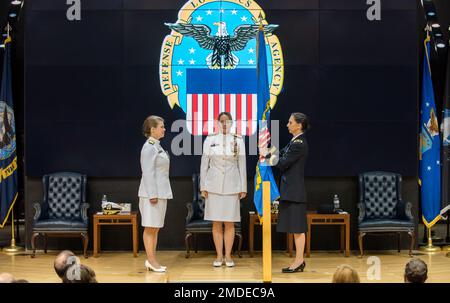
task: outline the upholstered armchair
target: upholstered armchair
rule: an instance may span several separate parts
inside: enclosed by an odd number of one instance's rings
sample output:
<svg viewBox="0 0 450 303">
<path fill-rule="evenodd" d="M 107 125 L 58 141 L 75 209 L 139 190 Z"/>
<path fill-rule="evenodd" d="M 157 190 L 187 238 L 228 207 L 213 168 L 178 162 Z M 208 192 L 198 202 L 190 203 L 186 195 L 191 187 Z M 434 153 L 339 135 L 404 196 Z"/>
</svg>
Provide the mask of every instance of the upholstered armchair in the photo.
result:
<svg viewBox="0 0 450 303">
<path fill-rule="evenodd" d="M 47 239 L 49 236 L 54 237 L 81 237 L 83 242 L 83 253 L 87 259 L 88 233 L 88 218 L 87 211 L 89 205 L 86 201 L 86 175 L 82 175 L 77 173 L 61 172 L 43 176 L 43 186 L 44 192 L 43 203 L 34 203 L 35 213 L 32 229 L 32 233 L 31 243 L 33 252 L 31 256 L 35 258 L 36 240 L 38 236 L 44 236 L 44 252 L 47 253 Z"/>
<path fill-rule="evenodd" d="M 359 201 L 358 234 L 360 253 L 361 257 L 363 254 L 363 239 L 366 234 L 381 234 L 392 233 L 398 235 L 398 252 L 400 252 L 401 238 L 401 233 L 407 233 L 410 237 L 411 241 L 409 255 L 411 256 L 415 241 L 414 226 L 414 219 L 412 213 L 412 206 L 410 202 L 404 202 L 401 195 L 402 177 L 398 174 L 386 172 L 368 172 L 359 175 Z"/>
<path fill-rule="evenodd" d="M 212 222 L 204 220 L 205 203 L 204 199 L 201 195 L 199 183 L 199 174 L 195 174 L 192 176 L 193 186 L 193 200 L 186 205 L 188 211 L 187 213 L 185 229 L 186 259 L 190 257 L 190 238 L 193 236 L 195 244 L 195 251 L 197 254 L 198 248 L 198 234 L 212 234 Z M 241 226 L 240 222 L 235 222 L 235 236 L 239 237 L 238 248 L 238 256 L 241 257 L 242 239 Z"/>
</svg>

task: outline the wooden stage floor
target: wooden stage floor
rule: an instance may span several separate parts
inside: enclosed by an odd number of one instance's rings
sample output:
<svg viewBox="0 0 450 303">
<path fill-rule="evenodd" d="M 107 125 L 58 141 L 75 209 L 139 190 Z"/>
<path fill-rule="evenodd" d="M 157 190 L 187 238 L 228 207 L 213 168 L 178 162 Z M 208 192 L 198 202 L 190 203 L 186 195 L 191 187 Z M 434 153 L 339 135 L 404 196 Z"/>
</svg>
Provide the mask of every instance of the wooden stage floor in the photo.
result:
<svg viewBox="0 0 450 303">
<path fill-rule="evenodd" d="M 256 252 L 254 257 L 250 258 L 248 254 L 244 253 L 242 258 L 235 258 L 236 268 L 213 268 L 211 264 L 215 256 L 213 252 L 204 252 L 192 253 L 190 258 L 186 260 L 184 251 L 158 251 L 159 262 L 168 267 L 168 273 L 159 273 L 147 272 L 144 267 L 145 254 L 141 251 L 136 259 L 130 252 L 102 252 L 99 258 L 88 257 L 88 259 L 80 258 L 81 262 L 89 266 L 95 270 L 99 282 L 137 283 L 204 282 L 261 282 L 262 276 L 262 262 L 261 253 Z M 307 264 L 304 273 L 281 274 L 281 268 L 289 264 L 291 260 L 285 252 L 275 251 L 273 255 L 273 282 L 312 283 L 329 283 L 337 266 L 343 264 L 348 264 L 354 267 L 358 272 L 362 282 L 381 283 L 379 282 L 390 283 L 403 282 L 403 273 L 405 264 L 410 259 L 405 250 L 399 254 L 395 251 L 379 251 L 369 252 L 361 259 L 353 251 L 350 257 L 346 259 L 340 252 L 313 252 L 310 258 L 305 259 Z M 36 258 L 32 259 L 27 253 L 13 256 L 0 252 L 0 272 L 10 272 L 17 278 L 22 278 L 32 282 L 60 282 L 53 270 L 53 260 L 57 253 L 49 251 L 47 255 L 37 251 Z M 450 282 L 450 258 L 446 257 L 444 251 L 433 255 L 426 255 L 416 252 L 415 256 L 422 259 L 428 264 L 429 274 L 429 282 Z M 368 257 L 375 256 L 379 258 L 381 267 L 381 280 L 369 280 L 367 272 L 371 264 L 367 265 Z"/>
</svg>

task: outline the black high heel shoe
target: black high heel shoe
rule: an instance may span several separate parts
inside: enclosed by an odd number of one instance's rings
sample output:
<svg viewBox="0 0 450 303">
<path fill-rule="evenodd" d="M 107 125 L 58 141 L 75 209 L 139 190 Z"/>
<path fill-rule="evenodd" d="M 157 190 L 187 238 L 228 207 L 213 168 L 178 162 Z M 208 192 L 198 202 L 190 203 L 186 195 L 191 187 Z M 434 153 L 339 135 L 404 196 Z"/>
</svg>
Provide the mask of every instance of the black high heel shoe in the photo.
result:
<svg viewBox="0 0 450 303">
<path fill-rule="evenodd" d="M 302 261 L 304 262 L 297 267 L 293 269 L 292 269 L 288 267 L 282 269 L 282 273 L 288 273 L 303 272 L 306 265 L 305 261 Z"/>
</svg>

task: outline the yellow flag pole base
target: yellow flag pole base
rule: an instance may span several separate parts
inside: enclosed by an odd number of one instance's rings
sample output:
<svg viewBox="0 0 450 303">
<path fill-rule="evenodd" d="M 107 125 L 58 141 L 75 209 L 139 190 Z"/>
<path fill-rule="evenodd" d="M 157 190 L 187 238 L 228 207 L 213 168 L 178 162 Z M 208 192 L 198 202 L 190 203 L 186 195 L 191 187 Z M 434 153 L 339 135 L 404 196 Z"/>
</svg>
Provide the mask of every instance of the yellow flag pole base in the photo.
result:
<svg viewBox="0 0 450 303">
<path fill-rule="evenodd" d="M 424 245 L 426 246 L 422 246 L 418 249 L 422 252 L 427 253 L 434 253 L 442 251 L 440 250 L 442 249 L 438 246 L 430 245 Z"/>
<path fill-rule="evenodd" d="M 14 231 L 14 211 L 12 211 L 11 214 L 11 245 L 3 248 L 3 252 L 10 254 L 13 254 L 18 253 L 24 251 L 24 248 L 20 246 L 16 246 L 15 236 Z"/>
<path fill-rule="evenodd" d="M 3 252 L 12 254 L 22 252 L 24 251 L 24 248 L 20 246 L 16 246 L 15 239 L 12 239 L 11 241 L 11 245 L 3 248 Z"/>
<path fill-rule="evenodd" d="M 431 228 L 428 228 L 428 244 L 420 247 L 419 248 L 420 251 L 429 254 L 431 254 L 442 251 L 440 250 L 442 249 L 438 246 L 434 246 L 432 242 L 431 232 Z"/>
<path fill-rule="evenodd" d="M 442 251 L 450 252 L 450 245 L 447 245 L 442 247 Z"/>
</svg>

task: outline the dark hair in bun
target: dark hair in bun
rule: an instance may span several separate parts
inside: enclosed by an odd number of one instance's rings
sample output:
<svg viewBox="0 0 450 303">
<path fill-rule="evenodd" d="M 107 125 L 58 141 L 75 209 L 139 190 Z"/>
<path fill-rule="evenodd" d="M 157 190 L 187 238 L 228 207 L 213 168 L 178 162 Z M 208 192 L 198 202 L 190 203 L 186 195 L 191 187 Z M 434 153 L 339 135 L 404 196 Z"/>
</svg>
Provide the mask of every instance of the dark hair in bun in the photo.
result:
<svg viewBox="0 0 450 303">
<path fill-rule="evenodd" d="M 302 129 L 303 131 L 307 131 L 310 127 L 310 125 L 308 117 L 304 114 L 303 113 L 295 112 L 296 113 L 292 113 L 291 115 L 297 123 L 298 123 L 302 125 Z"/>
</svg>

